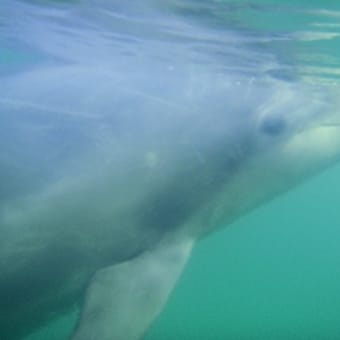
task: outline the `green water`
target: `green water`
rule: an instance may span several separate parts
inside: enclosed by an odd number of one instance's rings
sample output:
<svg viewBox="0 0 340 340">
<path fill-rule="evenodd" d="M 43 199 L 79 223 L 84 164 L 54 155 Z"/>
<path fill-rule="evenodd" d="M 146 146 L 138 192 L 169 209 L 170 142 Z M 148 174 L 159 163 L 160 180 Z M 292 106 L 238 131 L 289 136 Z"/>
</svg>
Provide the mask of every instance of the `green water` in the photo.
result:
<svg viewBox="0 0 340 340">
<path fill-rule="evenodd" d="M 202 241 L 196 248 L 167 305 L 146 336 L 146 340 L 168 340 L 177 339 L 190 340 L 203 339 L 258 340 L 336 340 L 340 338 L 340 166 L 335 166 L 297 188 L 252 212 L 232 225 Z M 223 15 L 237 27 L 261 31 L 296 33 L 299 38 L 288 42 L 276 42 L 271 46 L 285 57 L 295 60 L 300 79 L 339 83 L 340 67 L 340 1 L 311 0 L 299 1 L 272 1 L 252 1 L 257 5 L 284 5 L 284 8 L 269 10 L 251 8 Z M 76 320 L 77 312 L 62 317 L 25 340 L 51 339 L 59 340 L 66 339 Z M 220 20 L 224 16 L 218 13 Z"/>
<path fill-rule="evenodd" d="M 339 221 L 340 183 L 340 166 L 337 166 L 253 212 L 236 223 L 200 243 L 194 253 L 166 308 L 148 334 L 146 340 L 167 339 L 217 339 L 250 340 L 262 339 L 275 340 L 335 340 L 340 338 L 340 226 Z"/>
</svg>

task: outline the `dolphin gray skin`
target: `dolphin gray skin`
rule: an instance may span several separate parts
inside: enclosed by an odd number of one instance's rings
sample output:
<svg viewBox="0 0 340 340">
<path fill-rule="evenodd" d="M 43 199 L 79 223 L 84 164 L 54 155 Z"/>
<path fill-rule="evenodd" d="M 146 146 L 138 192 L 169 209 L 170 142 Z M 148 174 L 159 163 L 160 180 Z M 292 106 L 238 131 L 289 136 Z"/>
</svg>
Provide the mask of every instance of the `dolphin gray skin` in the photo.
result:
<svg viewBox="0 0 340 340">
<path fill-rule="evenodd" d="M 257 37 L 210 24 L 209 17 L 198 18 L 180 13 L 190 13 L 191 2 L 144 1 L 26 1 L 2 0 L 0 6 L 0 34 L 3 54 L 11 55 L 12 63 L 1 64 L 0 97 L 0 338 L 6 340 L 21 339 L 59 314 L 65 313 L 78 303 L 82 308 L 71 340 L 127 340 L 140 339 L 163 307 L 197 241 L 214 230 L 226 226 L 243 214 L 337 161 L 340 156 L 340 145 L 338 88 L 304 82 L 284 71 L 288 66 L 279 62 L 274 52 L 257 47 Z M 268 35 L 266 39 L 281 38 Z"/>
</svg>

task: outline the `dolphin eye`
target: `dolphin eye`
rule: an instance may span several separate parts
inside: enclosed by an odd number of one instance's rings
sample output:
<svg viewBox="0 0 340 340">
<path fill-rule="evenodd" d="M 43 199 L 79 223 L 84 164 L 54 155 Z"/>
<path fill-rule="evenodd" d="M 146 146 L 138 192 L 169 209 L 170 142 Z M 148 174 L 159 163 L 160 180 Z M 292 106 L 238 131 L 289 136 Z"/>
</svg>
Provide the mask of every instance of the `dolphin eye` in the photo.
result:
<svg viewBox="0 0 340 340">
<path fill-rule="evenodd" d="M 279 135 L 284 131 L 286 127 L 286 123 L 285 122 L 282 118 L 276 117 L 269 117 L 271 118 L 267 118 L 261 123 L 260 127 L 260 131 L 270 136 L 275 136 Z"/>
</svg>

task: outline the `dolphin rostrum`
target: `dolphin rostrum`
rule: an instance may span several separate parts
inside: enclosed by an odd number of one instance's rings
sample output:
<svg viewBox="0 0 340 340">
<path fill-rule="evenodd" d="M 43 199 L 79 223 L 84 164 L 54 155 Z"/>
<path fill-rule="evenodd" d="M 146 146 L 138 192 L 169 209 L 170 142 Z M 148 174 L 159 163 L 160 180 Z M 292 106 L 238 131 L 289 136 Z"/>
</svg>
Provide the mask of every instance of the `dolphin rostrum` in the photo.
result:
<svg viewBox="0 0 340 340">
<path fill-rule="evenodd" d="M 340 158 L 340 144 L 338 87 L 304 81 L 293 75 L 295 67 L 283 64 L 270 49 L 262 48 L 254 35 L 210 23 L 208 16 L 201 19 L 189 14 L 191 2 L 133 1 L 30 1 L 2 0 L 0 7 L 0 34 L 3 54 L 8 56 L 0 70 L 0 200 L 0 339 L 20 339 L 58 315 L 78 304 L 82 307 L 71 340 L 132 340 L 141 338 L 163 307 L 197 241 L 214 230 L 225 226 L 252 209 L 334 163 Z M 266 40 L 283 38 L 268 34 Z"/>
</svg>

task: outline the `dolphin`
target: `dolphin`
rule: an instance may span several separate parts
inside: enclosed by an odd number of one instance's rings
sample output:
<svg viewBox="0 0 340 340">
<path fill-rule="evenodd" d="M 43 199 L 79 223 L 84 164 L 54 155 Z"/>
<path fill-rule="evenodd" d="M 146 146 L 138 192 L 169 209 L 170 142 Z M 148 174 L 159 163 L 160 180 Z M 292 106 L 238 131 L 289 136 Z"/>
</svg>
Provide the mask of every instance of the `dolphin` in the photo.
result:
<svg viewBox="0 0 340 340">
<path fill-rule="evenodd" d="M 211 27 L 209 21 L 178 14 L 193 5 L 188 0 L 175 5 L 170 2 L 147 1 L 143 2 L 95 1 L 57 2 L 1 0 L 0 13 L 7 13 L 6 18 L 0 15 L 1 49 L 13 63 L 3 62 L 0 71 L 0 234 L 0 338 L 10 340 L 21 339 L 54 318 L 76 306 L 80 306 L 79 318 L 71 336 L 71 340 L 139 340 L 163 308 L 195 245 L 199 240 L 338 161 L 340 157 L 340 143 L 338 87 L 303 80 L 282 71 L 290 66 L 281 63 L 274 52 L 254 47 L 254 37 L 231 29 Z"/>
</svg>

